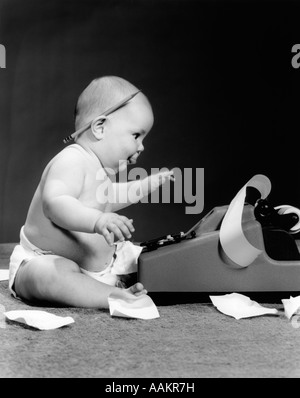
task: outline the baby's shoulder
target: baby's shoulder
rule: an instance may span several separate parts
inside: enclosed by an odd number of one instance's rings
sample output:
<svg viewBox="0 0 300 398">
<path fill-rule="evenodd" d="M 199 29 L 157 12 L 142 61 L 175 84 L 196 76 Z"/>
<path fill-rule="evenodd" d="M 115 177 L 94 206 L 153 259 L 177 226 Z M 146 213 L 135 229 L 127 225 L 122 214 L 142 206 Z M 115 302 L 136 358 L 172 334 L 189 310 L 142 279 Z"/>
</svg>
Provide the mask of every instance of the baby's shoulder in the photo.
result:
<svg viewBox="0 0 300 398">
<path fill-rule="evenodd" d="M 73 149 L 69 147 L 67 147 L 54 156 L 47 165 L 43 173 L 43 177 L 48 176 L 50 171 L 50 175 L 62 173 L 63 174 L 67 173 L 72 170 L 73 174 L 77 172 L 79 174 L 85 173 L 86 166 L 86 162 L 84 157 L 80 152 Z"/>
<path fill-rule="evenodd" d="M 65 148 L 61 151 L 52 159 L 50 163 L 53 165 L 54 164 L 60 164 L 64 165 L 66 164 L 70 166 L 84 167 L 86 160 L 83 153 L 75 147 L 74 149 L 73 145 Z"/>
</svg>

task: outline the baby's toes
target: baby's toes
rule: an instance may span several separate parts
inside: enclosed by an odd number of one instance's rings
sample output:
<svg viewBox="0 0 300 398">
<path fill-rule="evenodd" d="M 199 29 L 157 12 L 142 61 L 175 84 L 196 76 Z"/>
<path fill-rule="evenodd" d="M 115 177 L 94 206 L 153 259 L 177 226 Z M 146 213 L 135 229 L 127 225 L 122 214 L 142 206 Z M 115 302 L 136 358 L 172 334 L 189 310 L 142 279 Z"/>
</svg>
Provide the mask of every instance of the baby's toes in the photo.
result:
<svg viewBox="0 0 300 398">
<path fill-rule="evenodd" d="M 139 282 L 135 284 L 130 287 L 129 290 L 130 290 L 132 294 L 134 294 L 138 296 L 138 295 L 147 294 L 147 292 L 142 283 Z"/>
</svg>

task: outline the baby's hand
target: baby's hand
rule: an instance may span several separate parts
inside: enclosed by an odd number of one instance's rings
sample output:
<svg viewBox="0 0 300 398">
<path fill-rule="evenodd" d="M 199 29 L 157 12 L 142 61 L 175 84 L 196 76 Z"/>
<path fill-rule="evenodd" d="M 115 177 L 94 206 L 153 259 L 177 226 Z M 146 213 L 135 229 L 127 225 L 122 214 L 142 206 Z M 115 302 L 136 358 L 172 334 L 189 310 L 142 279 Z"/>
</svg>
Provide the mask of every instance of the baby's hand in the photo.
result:
<svg viewBox="0 0 300 398">
<path fill-rule="evenodd" d="M 176 181 L 175 180 L 174 174 L 173 170 L 169 171 L 168 169 L 167 171 L 163 171 L 156 174 L 150 176 L 151 191 L 152 190 L 158 188 L 159 186 L 163 184 L 168 180 Z"/>
<path fill-rule="evenodd" d="M 131 238 L 131 233 L 135 231 L 132 223 L 133 221 L 124 216 L 121 216 L 115 213 L 103 213 L 97 221 L 95 225 L 95 233 L 101 234 L 105 239 L 110 246 L 114 245 L 113 244 L 113 240 L 111 236 L 112 232 L 117 240 L 124 241 L 126 238 L 129 239 Z"/>
</svg>

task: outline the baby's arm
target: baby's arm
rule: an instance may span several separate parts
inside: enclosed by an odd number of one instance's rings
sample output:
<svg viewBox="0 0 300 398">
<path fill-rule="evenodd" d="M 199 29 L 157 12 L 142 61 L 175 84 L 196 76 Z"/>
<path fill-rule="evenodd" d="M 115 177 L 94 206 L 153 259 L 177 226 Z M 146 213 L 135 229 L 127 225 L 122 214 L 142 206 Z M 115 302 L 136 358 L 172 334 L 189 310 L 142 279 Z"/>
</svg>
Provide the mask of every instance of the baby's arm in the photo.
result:
<svg viewBox="0 0 300 398">
<path fill-rule="evenodd" d="M 79 200 L 84 184 L 85 175 L 84 166 L 78 158 L 69 155 L 67 156 L 62 156 L 53 162 L 48 171 L 44 177 L 45 180 L 42 185 L 42 200 L 44 213 L 53 223 L 66 230 L 90 233 L 98 233 L 103 235 L 109 245 L 114 244 L 110 233 L 113 232 L 117 239 L 123 240 L 131 237 L 130 231 L 133 232 L 132 222 L 125 217 L 112 213 L 104 213 L 97 209 L 85 205 Z"/>
<path fill-rule="evenodd" d="M 149 194 L 157 189 L 168 180 L 174 180 L 174 175 L 173 171 L 166 170 L 153 175 L 151 175 L 141 180 L 131 181 L 124 183 L 114 183 L 113 185 L 116 202 L 113 206 L 113 211 L 117 211 L 130 205 L 136 203 Z"/>
</svg>

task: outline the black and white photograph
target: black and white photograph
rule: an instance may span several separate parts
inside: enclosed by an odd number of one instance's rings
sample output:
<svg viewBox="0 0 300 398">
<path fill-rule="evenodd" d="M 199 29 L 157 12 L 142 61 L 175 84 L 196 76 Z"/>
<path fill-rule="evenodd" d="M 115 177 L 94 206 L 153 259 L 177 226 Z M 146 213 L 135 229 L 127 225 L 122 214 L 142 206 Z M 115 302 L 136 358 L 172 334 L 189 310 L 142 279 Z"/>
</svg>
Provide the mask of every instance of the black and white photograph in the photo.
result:
<svg viewBox="0 0 300 398">
<path fill-rule="evenodd" d="M 200 379 L 300 378 L 300 207 L 299 168 L 300 2 L 293 0 L 0 0 L 0 379 L 99 379 L 99 393 L 129 393 L 133 395 L 160 392 L 201 393 Z"/>
</svg>

